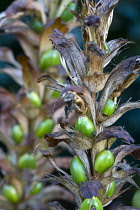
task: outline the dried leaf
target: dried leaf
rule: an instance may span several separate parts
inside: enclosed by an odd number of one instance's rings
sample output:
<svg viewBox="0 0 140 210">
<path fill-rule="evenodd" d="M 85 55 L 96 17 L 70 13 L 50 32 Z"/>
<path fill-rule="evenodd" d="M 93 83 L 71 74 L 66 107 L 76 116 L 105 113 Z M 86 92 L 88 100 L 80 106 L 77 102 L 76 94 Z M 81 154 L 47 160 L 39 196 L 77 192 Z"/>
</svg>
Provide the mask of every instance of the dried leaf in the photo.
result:
<svg viewBox="0 0 140 210">
<path fill-rule="evenodd" d="M 83 135 L 77 132 L 74 132 L 75 135 L 71 137 L 74 139 L 68 144 L 73 148 L 76 149 L 87 150 L 92 148 L 93 143 L 93 139 L 91 138 L 86 137 Z"/>
<path fill-rule="evenodd" d="M 7 8 L 5 12 L 6 12 L 6 15 L 11 17 L 12 15 L 12 18 L 17 18 L 25 14 L 26 14 L 30 13 L 28 14 L 34 13 L 32 14 L 36 13 L 36 15 L 41 17 L 43 24 L 47 23 L 46 22 L 46 16 L 44 11 L 40 3 L 37 2 L 33 0 L 18 0 L 16 1 L 15 1 Z"/>
<path fill-rule="evenodd" d="M 55 29 L 54 31 L 53 29 L 53 33 L 51 36 L 51 40 L 55 47 L 61 55 L 62 64 L 64 63 L 67 72 L 74 84 L 79 85 L 83 84 L 82 83 L 82 80 L 86 74 L 85 62 L 85 58 L 82 52 L 78 46 L 74 43 L 68 39 L 64 37 L 64 36 L 59 30 Z"/>
<path fill-rule="evenodd" d="M 11 68 L 7 68 L 7 67 L 3 69 L 0 69 L 0 74 L 3 73 L 9 75 L 15 82 L 21 86 L 23 86 L 23 82 L 22 73 L 21 69 Z"/>
<path fill-rule="evenodd" d="M 67 131 L 58 131 L 60 132 L 55 132 L 51 134 L 45 134 L 44 137 L 47 142 L 49 147 L 55 147 L 59 142 L 64 141 L 68 142 L 68 141 L 70 138 L 66 132 Z"/>
<path fill-rule="evenodd" d="M 27 91 L 28 92 L 30 90 L 38 92 L 38 86 L 36 82 L 35 82 L 39 75 L 39 74 L 36 69 L 35 69 L 33 65 L 27 56 L 18 56 L 18 60 L 22 66 L 23 76 L 24 84 Z"/>
<path fill-rule="evenodd" d="M 6 47 L 0 47 L 0 60 L 3 61 L 4 61 L 13 65 L 17 68 L 15 69 L 21 69 L 21 65 L 16 61 L 12 51 L 10 48 Z"/>
<path fill-rule="evenodd" d="M 46 84 L 47 87 L 53 90 L 60 92 L 62 92 L 67 85 L 66 84 L 62 84 L 58 82 L 49 75 L 47 74 L 45 75 L 43 75 L 37 78 L 36 82 L 39 83 L 46 80 L 50 82 L 51 85 L 48 85 Z"/>
<path fill-rule="evenodd" d="M 58 18 L 57 18 L 49 22 L 48 23 L 46 27 L 42 30 L 40 37 L 39 52 L 40 56 L 46 51 L 51 48 L 52 48 L 52 43 L 50 41 L 50 37 L 49 37 L 52 33 L 52 31 L 56 28 L 62 33 L 67 33 L 68 31 L 68 27 L 62 22 L 60 17 Z"/>
<path fill-rule="evenodd" d="M 140 160 L 140 149 L 137 150 L 132 152 L 130 155 L 134 156 L 132 157 L 135 158 L 136 160 Z"/>
<path fill-rule="evenodd" d="M 101 112 L 106 102 L 114 91 L 118 88 L 118 87 L 129 75 L 133 73 L 133 71 L 139 67 L 139 64 L 137 64 L 137 60 L 139 59 L 139 56 L 135 56 L 127 59 L 123 61 L 114 68 L 110 74 L 109 78 L 108 79 L 102 92 L 99 104 L 98 114 L 98 118 L 100 118 Z"/>
<path fill-rule="evenodd" d="M 113 10 L 116 5 L 118 1 L 119 0 L 114 0 L 110 1 L 106 0 L 102 1 L 104 0 L 100 0 L 100 2 L 99 0 L 95 6 L 96 10 L 96 14 L 100 17 L 101 21 L 101 23 L 103 38 L 104 42 L 105 42 L 107 37 L 110 26 L 112 22 L 113 14 Z"/>
<path fill-rule="evenodd" d="M 131 156 L 131 153 L 140 149 L 140 146 L 138 145 L 122 145 L 120 146 L 115 149 L 117 151 L 115 152 L 114 153 L 115 157 L 116 156 L 115 160 L 115 164 L 116 164 L 122 160 L 126 155 L 130 154 Z"/>
<path fill-rule="evenodd" d="M 131 44 L 129 43 L 133 44 L 133 42 L 131 41 L 126 40 L 122 38 L 117 39 L 113 40 L 112 40 L 107 43 L 109 48 L 109 54 L 108 52 L 104 62 L 104 67 L 109 64 L 112 59 L 116 56 L 120 49 L 121 48 L 127 45 L 127 44 Z"/>
<path fill-rule="evenodd" d="M 100 181 L 96 180 L 92 180 L 94 181 L 88 181 L 83 183 L 80 187 L 80 191 L 83 198 L 93 198 L 91 197 L 96 196 L 98 195 L 98 191 L 102 189 L 103 189 L 103 187 Z"/>
<path fill-rule="evenodd" d="M 125 131 L 122 127 L 118 126 L 111 126 L 113 127 L 105 128 L 107 129 L 97 135 L 95 139 L 96 142 L 100 142 L 100 141 L 112 138 L 116 137 L 115 138 L 121 139 L 127 143 L 129 143 L 130 145 L 131 142 L 134 143 L 134 140 L 127 131 Z"/>
<path fill-rule="evenodd" d="M 116 165 L 118 167 L 122 169 L 130 174 L 136 174 L 140 175 L 140 168 L 134 167 L 132 167 L 128 164 L 124 162 L 122 163 L 120 163 Z"/>
<path fill-rule="evenodd" d="M 99 74 L 95 73 L 91 76 L 87 76 L 84 78 L 84 82 L 87 87 L 91 92 L 96 92 L 94 93 L 98 92 L 103 89 L 106 82 L 109 76 L 109 74 Z"/>
<path fill-rule="evenodd" d="M 138 186 L 132 178 L 128 175 L 129 173 L 125 171 L 121 170 L 120 171 L 116 171 L 112 172 L 112 175 L 115 179 L 120 180 L 124 180 L 130 183 L 136 187 L 136 188 L 140 188 Z"/>
<path fill-rule="evenodd" d="M 125 113 L 130 110 L 140 108 L 140 102 L 128 102 L 126 103 L 125 103 L 119 106 L 116 110 L 112 116 L 111 114 L 111 116 L 101 123 L 101 125 L 107 127 L 113 124 Z"/>
<path fill-rule="evenodd" d="M 59 117 L 57 120 L 57 124 L 60 124 L 61 128 L 65 129 L 63 128 L 67 127 L 70 123 L 69 120 L 64 118 L 65 117 Z"/>
</svg>

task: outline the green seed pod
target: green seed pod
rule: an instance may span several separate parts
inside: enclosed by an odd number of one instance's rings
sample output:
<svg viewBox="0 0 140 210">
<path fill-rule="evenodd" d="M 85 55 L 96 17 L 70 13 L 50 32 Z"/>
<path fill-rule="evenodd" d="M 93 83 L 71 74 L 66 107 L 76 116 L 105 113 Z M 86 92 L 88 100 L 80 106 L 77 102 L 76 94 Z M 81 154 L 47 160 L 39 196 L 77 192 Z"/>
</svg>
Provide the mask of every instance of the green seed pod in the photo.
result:
<svg viewBox="0 0 140 210">
<path fill-rule="evenodd" d="M 108 185 L 106 193 L 106 197 L 111 197 L 114 193 L 116 185 L 116 181 L 114 181 L 112 182 Z"/>
<path fill-rule="evenodd" d="M 18 124 L 17 124 L 13 126 L 11 131 L 11 135 L 16 144 L 19 144 L 22 140 L 24 136 L 24 133 L 21 126 Z"/>
<path fill-rule="evenodd" d="M 80 210 L 89 210 L 91 206 L 92 207 L 97 209 L 95 210 L 103 210 L 103 207 L 101 202 L 97 197 L 93 196 L 92 199 L 88 199 L 88 198 L 84 200 L 80 208 Z"/>
<path fill-rule="evenodd" d="M 92 137 L 93 135 L 93 133 L 95 130 L 93 123 L 87 116 L 82 116 L 78 117 L 78 119 L 75 124 L 75 129 L 87 137 Z"/>
<path fill-rule="evenodd" d="M 43 186 L 42 182 L 37 183 L 35 186 L 33 186 L 31 187 L 30 192 L 32 195 L 39 194 L 37 193 L 41 192 L 42 188 L 43 190 Z"/>
<path fill-rule="evenodd" d="M 43 25 L 38 19 L 34 18 L 31 22 L 30 25 L 33 31 L 38 34 L 43 30 Z"/>
<path fill-rule="evenodd" d="M 40 138 L 43 138 L 44 134 L 50 134 L 52 131 L 55 125 L 54 121 L 53 120 L 53 119 L 48 118 L 46 119 L 40 123 L 35 132 L 36 136 Z"/>
<path fill-rule="evenodd" d="M 54 49 L 50 49 L 43 53 L 42 57 L 41 55 L 40 64 L 40 68 L 43 70 L 45 70 L 49 67 L 56 65 L 60 65 L 60 57 L 59 53 L 55 50 Z"/>
<path fill-rule="evenodd" d="M 110 116 L 113 114 L 116 108 L 116 105 L 112 99 L 111 99 L 107 100 L 107 101 L 102 111 L 103 114 Z"/>
<path fill-rule="evenodd" d="M 111 52 L 110 51 L 109 47 L 107 43 L 104 44 L 105 48 L 105 52 L 107 53 Z"/>
<path fill-rule="evenodd" d="M 12 203 L 18 203 L 20 201 L 20 197 L 17 191 L 14 186 L 5 184 L 2 189 L 2 193 L 5 198 Z"/>
<path fill-rule="evenodd" d="M 19 158 L 18 163 L 18 168 L 21 169 L 27 168 L 28 169 L 35 169 L 36 167 L 36 161 L 35 157 L 31 154 L 26 153 L 24 154 Z"/>
<path fill-rule="evenodd" d="M 74 16 L 67 8 L 65 9 L 64 10 L 61 16 L 61 17 L 64 22 L 67 22 L 73 19 L 74 17 Z M 67 6 L 69 9 L 74 10 L 76 9 L 76 4 L 74 3 L 69 3 Z"/>
<path fill-rule="evenodd" d="M 60 92 L 56 91 L 53 91 L 53 93 L 51 95 L 52 98 L 58 98 L 60 96 Z"/>
<path fill-rule="evenodd" d="M 36 92 L 32 91 L 28 93 L 27 96 L 31 102 L 35 107 L 40 107 L 41 105 L 41 100 L 39 96 Z"/>
<path fill-rule="evenodd" d="M 114 165 L 114 157 L 112 153 L 108 150 L 103 150 L 101 151 L 100 151 L 95 160 L 94 167 L 95 171 L 96 171 L 101 174 L 105 172 L 107 170 Z"/>
<path fill-rule="evenodd" d="M 70 172 L 74 181 L 79 185 L 83 182 L 86 182 L 87 180 L 87 178 L 85 168 L 82 162 L 78 156 L 74 156 L 74 157 L 71 162 L 70 167 Z"/>
</svg>

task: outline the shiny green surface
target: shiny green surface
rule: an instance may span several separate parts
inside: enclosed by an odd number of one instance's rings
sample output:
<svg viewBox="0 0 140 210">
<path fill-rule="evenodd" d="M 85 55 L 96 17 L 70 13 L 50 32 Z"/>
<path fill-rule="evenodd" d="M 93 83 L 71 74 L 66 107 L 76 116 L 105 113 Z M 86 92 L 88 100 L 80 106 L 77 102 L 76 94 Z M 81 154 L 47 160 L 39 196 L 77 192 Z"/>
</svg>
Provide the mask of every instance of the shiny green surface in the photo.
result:
<svg viewBox="0 0 140 210">
<path fill-rule="evenodd" d="M 21 126 L 18 124 L 17 124 L 13 126 L 11 133 L 12 137 L 16 144 L 19 144 L 22 140 L 24 136 L 24 133 Z"/>
<path fill-rule="evenodd" d="M 97 197 L 93 196 L 92 199 L 88 199 L 88 198 L 84 200 L 80 208 L 80 210 L 89 210 L 90 208 L 91 207 L 95 208 L 97 210 L 103 210 L 103 207 L 101 202 Z"/>
<path fill-rule="evenodd" d="M 87 178 L 85 168 L 82 162 L 78 156 L 74 156 L 74 157 L 71 162 L 70 167 L 70 172 L 74 181 L 79 185 L 83 182 L 87 181 Z"/>
<path fill-rule="evenodd" d="M 107 170 L 114 165 L 114 157 L 112 153 L 108 150 L 102 150 L 97 156 L 95 160 L 94 167 L 95 171 L 96 171 L 101 174 L 105 172 Z"/>
<path fill-rule="evenodd" d="M 60 57 L 59 53 L 55 50 L 54 49 L 50 49 L 43 53 L 42 57 L 41 55 L 40 64 L 40 68 L 43 70 L 45 70 L 49 67 L 56 65 L 60 65 Z"/>
<path fill-rule="evenodd" d="M 115 191 L 116 183 L 116 181 L 114 181 L 110 183 L 107 190 L 106 195 L 106 197 L 109 197 L 113 195 Z"/>
<path fill-rule="evenodd" d="M 2 189 L 2 193 L 5 198 L 9 201 L 13 203 L 18 203 L 20 199 L 20 198 L 17 191 L 14 186 L 5 184 Z"/>
<path fill-rule="evenodd" d="M 113 114 L 116 108 L 116 105 L 113 100 L 109 99 L 109 101 L 108 99 L 102 111 L 103 114 L 110 116 Z"/>
<path fill-rule="evenodd" d="M 40 138 L 43 138 L 44 136 L 44 134 L 50 134 L 52 131 L 55 125 L 54 120 L 50 118 L 48 118 L 46 119 L 39 124 L 35 132 L 36 136 Z"/>
<path fill-rule="evenodd" d="M 38 94 L 39 93 L 37 93 L 33 91 L 32 91 L 28 93 L 27 96 L 31 102 L 35 107 L 40 107 L 41 105 L 41 100 Z"/>
<path fill-rule="evenodd" d="M 95 130 L 93 123 L 87 116 L 82 116 L 78 117 L 78 118 L 75 124 L 75 129 L 87 137 L 92 137 L 93 135 L 93 133 Z"/>
<path fill-rule="evenodd" d="M 35 169 L 36 167 L 36 161 L 35 157 L 31 154 L 26 153 L 24 154 L 19 158 L 18 163 L 18 168 L 21 169 L 25 168 L 30 169 Z"/>
</svg>

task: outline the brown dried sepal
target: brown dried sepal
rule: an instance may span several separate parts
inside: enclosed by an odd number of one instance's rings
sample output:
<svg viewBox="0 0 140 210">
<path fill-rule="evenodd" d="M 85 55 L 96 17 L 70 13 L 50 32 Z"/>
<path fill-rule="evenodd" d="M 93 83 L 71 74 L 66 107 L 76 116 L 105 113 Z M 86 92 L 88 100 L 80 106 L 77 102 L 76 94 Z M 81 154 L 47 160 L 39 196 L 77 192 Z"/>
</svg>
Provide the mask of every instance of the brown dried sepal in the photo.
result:
<svg viewBox="0 0 140 210">
<path fill-rule="evenodd" d="M 92 181 L 88 181 L 83 183 L 80 187 L 80 192 L 82 197 L 85 198 L 93 198 L 91 197 L 96 196 L 98 195 L 98 191 L 104 188 L 100 181 L 98 180 L 94 180 Z"/>
<path fill-rule="evenodd" d="M 95 139 L 95 142 L 99 142 L 103 140 L 107 140 L 111 138 L 115 138 L 114 137 L 118 139 L 121 139 L 127 143 L 130 144 L 132 142 L 133 144 L 135 140 L 131 137 L 129 133 L 126 131 L 120 126 L 112 126 L 108 128 L 105 128 L 107 129 L 97 135 Z"/>
<path fill-rule="evenodd" d="M 82 51 L 78 46 L 77 44 L 66 38 L 64 36 L 58 29 L 54 29 L 50 39 L 58 52 L 60 53 L 61 57 L 62 63 L 65 67 L 65 69 L 70 77 L 74 84 L 78 85 L 82 85 L 83 82 L 82 81 L 84 77 L 86 74 L 85 61 L 86 59 Z"/>
<path fill-rule="evenodd" d="M 104 116 L 104 120 L 101 124 L 102 126 L 107 127 L 113 124 L 124 114 L 128 111 L 134 109 L 140 108 L 140 102 L 128 102 L 126 103 L 125 103 L 119 106 L 114 113 L 114 114 L 109 117 L 107 117 L 105 118 Z"/>
<path fill-rule="evenodd" d="M 87 68 L 89 72 L 89 75 L 94 75 L 92 74 L 97 73 L 99 74 L 103 72 L 103 67 L 105 56 L 105 51 L 100 49 L 99 48 L 93 41 L 89 41 L 91 42 L 86 43 L 86 48 L 87 64 Z"/>
<path fill-rule="evenodd" d="M 69 29 L 68 29 L 67 25 L 63 22 L 62 22 L 60 17 L 57 18 L 48 22 L 44 29 L 42 31 L 40 35 L 39 51 L 39 54 L 40 56 L 46 51 L 53 47 L 51 42 L 50 41 L 50 37 L 49 37 L 53 30 L 56 28 L 62 33 L 64 33 L 64 34 L 68 32 Z"/>
<path fill-rule="evenodd" d="M 49 134 L 45 134 L 44 137 L 47 142 L 49 147 L 54 147 L 59 143 L 62 141 L 66 141 L 68 143 L 70 139 L 70 137 L 66 131 L 58 131 L 60 132 L 56 132 Z"/>
<path fill-rule="evenodd" d="M 137 63 L 137 61 L 139 58 L 139 56 L 135 56 L 130 58 L 129 58 L 123 61 L 114 68 L 110 74 L 109 78 L 108 79 L 102 92 L 98 108 L 97 119 L 99 122 L 102 121 L 102 110 L 106 102 L 111 96 L 113 93 L 119 86 L 123 82 L 136 70 L 139 69 L 139 63 Z M 128 88 L 128 83 L 127 86 Z"/>
<path fill-rule="evenodd" d="M 6 10 L 6 12 L 5 10 L 7 16 L 9 17 L 9 16 L 13 18 L 18 18 L 23 15 L 28 14 L 35 14 L 37 16 L 41 17 L 43 24 L 47 23 L 46 22 L 46 16 L 42 6 L 37 2 L 33 0 L 16 0 L 18 1 L 14 1 Z"/>
<path fill-rule="evenodd" d="M 86 76 L 84 79 L 84 82 L 88 89 L 92 92 L 96 93 L 102 90 L 103 89 L 106 82 L 109 76 L 109 74 L 102 74 L 94 73 L 94 74 L 90 76 Z"/>
</svg>

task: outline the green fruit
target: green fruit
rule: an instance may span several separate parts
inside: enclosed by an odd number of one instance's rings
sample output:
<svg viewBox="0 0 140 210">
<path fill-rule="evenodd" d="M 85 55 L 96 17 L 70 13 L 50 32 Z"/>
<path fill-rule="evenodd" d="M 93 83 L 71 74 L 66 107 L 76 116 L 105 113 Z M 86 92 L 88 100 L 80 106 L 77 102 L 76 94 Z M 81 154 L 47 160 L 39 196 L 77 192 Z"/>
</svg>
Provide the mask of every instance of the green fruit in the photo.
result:
<svg viewBox="0 0 140 210">
<path fill-rule="evenodd" d="M 140 208 L 140 190 L 137 190 L 134 194 L 131 202 L 133 207 Z"/>
<path fill-rule="evenodd" d="M 60 65 L 60 57 L 59 53 L 55 50 L 54 49 L 50 49 L 43 53 L 42 57 L 41 55 L 40 64 L 40 68 L 43 70 L 45 70 L 49 67 L 56 65 Z"/>
<path fill-rule="evenodd" d="M 33 195 L 38 194 L 40 191 L 41 193 L 41 191 L 43 187 L 43 186 L 42 182 L 40 182 L 35 185 L 36 186 L 31 187 L 30 193 Z"/>
<path fill-rule="evenodd" d="M 61 16 L 62 20 L 65 22 L 67 22 L 73 19 L 74 15 L 66 8 L 63 12 Z M 75 3 L 71 3 L 66 6 L 72 10 L 75 10 L 76 8 L 76 4 Z"/>
<path fill-rule="evenodd" d="M 107 100 L 107 101 L 102 111 L 103 114 L 110 116 L 113 114 L 116 108 L 116 105 L 112 99 L 111 99 Z"/>
<path fill-rule="evenodd" d="M 85 168 L 82 162 L 78 156 L 74 156 L 74 157 L 71 162 L 70 165 L 70 172 L 74 181 L 79 185 L 83 182 L 86 182 L 87 180 L 87 178 Z"/>
<path fill-rule="evenodd" d="M 24 154 L 19 158 L 18 163 L 18 168 L 21 169 L 27 168 L 28 169 L 35 169 L 36 167 L 36 161 L 35 157 L 31 154 L 26 153 Z"/>
<path fill-rule="evenodd" d="M 50 96 L 53 98 L 58 98 L 60 96 L 60 92 L 56 91 L 53 91 L 52 95 Z"/>
<path fill-rule="evenodd" d="M 93 133 L 95 130 L 93 123 L 87 116 L 82 116 L 78 117 L 78 119 L 75 124 L 75 129 L 87 137 L 92 137 L 93 135 Z"/>
<path fill-rule="evenodd" d="M 107 170 L 114 165 L 114 157 L 112 153 L 108 150 L 103 150 L 101 151 L 100 151 L 95 160 L 94 167 L 95 171 L 96 171 L 101 174 L 105 172 Z"/>
<path fill-rule="evenodd" d="M 106 197 L 111 197 L 114 193 L 116 185 L 116 181 L 112 181 L 114 182 L 111 182 L 108 186 L 106 194 Z"/>
<path fill-rule="evenodd" d="M 39 20 L 35 19 L 33 19 L 30 24 L 31 27 L 34 32 L 38 34 L 43 30 L 43 25 Z"/>
<path fill-rule="evenodd" d="M 40 107 L 41 105 L 41 100 L 39 96 L 36 92 L 32 91 L 28 93 L 27 96 L 31 102 L 35 107 Z"/>
<path fill-rule="evenodd" d="M 84 200 L 80 208 L 80 210 L 89 210 L 90 208 L 91 207 L 95 208 L 97 210 L 103 210 L 103 207 L 101 202 L 97 197 L 93 196 L 92 199 L 88 199 L 88 198 Z"/>
<path fill-rule="evenodd" d="M 110 51 L 109 47 L 107 43 L 104 44 L 105 48 L 105 52 L 107 53 L 111 52 Z"/>
<path fill-rule="evenodd" d="M 16 144 L 19 144 L 22 140 L 24 136 L 24 133 L 21 126 L 18 124 L 17 124 L 13 126 L 12 129 L 11 133 L 12 137 Z"/>
<path fill-rule="evenodd" d="M 46 119 L 40 123 L 35 132 L 36 136 L 40 138 L 43 138 L 44 134 L 50 134 L 52 131 L 55 125 L 54 121 L 53 120 L 53 119 L 48 118 Z"/>
<path fill-rule="evenodd" d="M 9 201 L 13 203 L 18 203 L 20 199 L 20 197 L 17 191 L 14 186 L 5 184 L 2 189 L 2 193 L 5 198 Z"/>
</svg>

